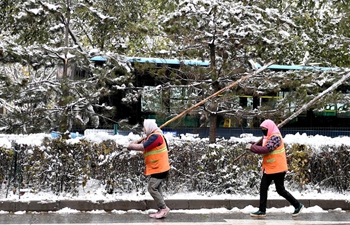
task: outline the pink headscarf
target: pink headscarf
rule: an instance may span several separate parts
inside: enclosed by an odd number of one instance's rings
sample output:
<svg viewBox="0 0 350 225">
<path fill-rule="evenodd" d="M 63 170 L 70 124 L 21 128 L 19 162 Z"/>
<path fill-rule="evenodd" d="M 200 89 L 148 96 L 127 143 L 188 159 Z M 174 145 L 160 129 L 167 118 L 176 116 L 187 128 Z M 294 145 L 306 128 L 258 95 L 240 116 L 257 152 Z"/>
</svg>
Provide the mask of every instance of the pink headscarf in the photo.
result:
<svg viewBox="0 0 350 225">
<path fill-rule="evenodd" d="M 154 119 L 145 119 L 143 124 L 144 126 L 144 130 L 147 136 L 152 133 L 156 131 L 161 132 L 162 132 L 161 130 L 156 123 L 156 120 Z"/>
<path fill-rule="evenodd" d="M 280 131 L 276 125 L 272 120 L 268 119 L 264 121 L 263 121 L 260 126 L 261 128 L 265 128 L 269 130 L 268 131 L 267 136 L 264 136 L 263 141 L 263 146 L 265 146 L 267 142 L 267 138 L 273 134 L 277 134 L 281 135 Z"/>
<path fill-rule="evenodd" d="M 267 137 L 268 136 L 272 135 L 270 134 L 275 134 L 277 133 L 281 135 L 280 131 L 276 124 L 271 120 L 269 119 L 267 119 L 261 123 L 260 127 L 263 128 L 261 127 L 268 129 Z"/>
</svg>

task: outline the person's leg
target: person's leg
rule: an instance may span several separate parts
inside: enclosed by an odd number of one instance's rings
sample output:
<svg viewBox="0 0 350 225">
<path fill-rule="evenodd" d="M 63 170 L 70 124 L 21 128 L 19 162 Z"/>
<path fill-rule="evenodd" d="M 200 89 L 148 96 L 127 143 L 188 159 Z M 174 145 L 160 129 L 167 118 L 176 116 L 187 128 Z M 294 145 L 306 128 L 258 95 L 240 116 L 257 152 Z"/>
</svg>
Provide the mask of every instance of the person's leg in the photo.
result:
<svg viewBox="0 0 350 225">
<path fill-rule="evenodd" d="M 284 180 L 285 178 L 286 172 L 282 172 L 284 173 L 280 173 L 274 174 L 274 181 L 276 188 L 277 193 L 281 196 L 285 198 L 286 200 L 290 202 L 290 204 L 294 206 L 296 209 L 300 206 L 300 202 L 293 197 L 285 188 L 284 184 Z"/>
<path fill-rule="evenodd" d="M 162 190 L 161 186 L 164 179 L 160 179 L 152 177 L 149 179 L 148 190 L 151 195 L 157 204 L 158 210 L 156 213 L 148 215 L 150 216 L 150 217 L 159 219 L 162 218 L 166 217 L 170 210 L 166 205 L 162 194 Z"/>
<path fill-rule="evenodd" d="M 268 175 L 264 173 L 262 179 L 261 178 L 260 191 L 260 198 L 259 211 L 264 212 L 266 212 L 267 199 L 268 195 L 268 189 L 272 181 L 271 175 Z"/>
<path fill-rule="evenodd" d="M 161 185 L 163 180 L 164 179 L 159 179 L 152 177 L 151 176 L 148 185 L 148 190 L 150 194 L 156 203 L 158 208 L 161 209 L 165 208 L 166 206 L 164 199 L 162 195 Z"/>
</svg>

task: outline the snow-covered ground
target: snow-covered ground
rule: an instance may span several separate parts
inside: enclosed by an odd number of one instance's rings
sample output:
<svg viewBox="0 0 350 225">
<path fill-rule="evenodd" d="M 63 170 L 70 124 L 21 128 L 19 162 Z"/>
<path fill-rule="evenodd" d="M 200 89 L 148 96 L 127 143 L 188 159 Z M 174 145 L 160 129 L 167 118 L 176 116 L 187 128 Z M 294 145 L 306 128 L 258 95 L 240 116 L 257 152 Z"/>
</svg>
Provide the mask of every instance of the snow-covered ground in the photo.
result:
<svg viewBox="0 0 350 225">
<path fill-rule="evenodd" d="M 14 195 L 10 192 L 7 197 L 0 191 L 0 201 L 7 201 L 9 200 L 26 202 L 35 200 L 37 201 L 74 200 L 106 201 L 125 200 L 143 200 L 152 199 L 148 193 L 141 195 L 139 193 L 121 194 L 114 194 L 110 195 L 105 193 L 105 189 L 96 181 L 91 179 L 84 189 L 81 189 L 78 196 L 72 196 L 64 192 L 59 196 L 52 193 L 35 193 L 37 194 L 25 193 L 19 200 L 18 195 Z M 309 136 L 298 133 L 294 135 L 286 135 L 284 139 L 286 143 L 301 143 L 317 147 L 324 145 L 346 145 L 350 146 L 350 137 L 339 137 L 333 138 L 322 136 Z M 338 193 L 327 191 L 320 191 L 316 190 L 312 191 L 308 190 L 303 192 L 291 191 L 293 196 L 300 200 L 305 199 L 343 199 L 350 202 L 350 193 Z M 228 194 L 220 195 L 192 193 L 178 193 L 173 195 L 166 195 L 166 199 L 236 199 L 257 199 L 260 197 L 247 195 L 245 196 Z M 45 134 L 34 134 L 32 135 L 0 135 L 0 146 L 11 147 L 11 141 L 15 139 L 17 143 L 21 144 L 36 145 L 40 145 L 43 137 L 51 135 Z M 100 142 L 106 139 L 114 139 L 118 144 L 125 145 L 132 140 L 137 140 L 141 136 L 130 133 L 128 136 L 116 135 L 109 135 L 105 133 L 96 133 L 82 137 L 90 141 Z M 231 211 L 249 213 L 258 209 L 252 206 L 248 206 L 243 209 L 235 208 L 231 210 L 222 208 L 218 209 L 183 210 L 177 210 L 178 212 L 193 213 L 225 213 Z M 235 141 L 240 141 L 245 142 L 261 138 L 245 134 L 240 138 L 230 137 Z M 289 213 L 293 211 L 293 206 L 281 208 L 269 208 L 266 212 L 284 212 Z M 304 212 L 327 212 L 317 206 L 307 208 Z M 269 199 L 282 199 L 273 189 L 273 184 L 269 194 Z M 58 213 L 76 212 L 76 210 L 66 209 L 61 209 Z M 187 135 L 182 137 L 187 139 L 196 138 L 196 135 Z M 73 142 L 78 142 L 79 138 L 67 140 Z M 168 140 L 176 137 L 167 136 Z M 4 186 L 0 189 L 5 190 Z M 343 209 L 334 209 L 340 211 Z M 94 212 L 99 214 L 99 211 Z"/>
</svg>

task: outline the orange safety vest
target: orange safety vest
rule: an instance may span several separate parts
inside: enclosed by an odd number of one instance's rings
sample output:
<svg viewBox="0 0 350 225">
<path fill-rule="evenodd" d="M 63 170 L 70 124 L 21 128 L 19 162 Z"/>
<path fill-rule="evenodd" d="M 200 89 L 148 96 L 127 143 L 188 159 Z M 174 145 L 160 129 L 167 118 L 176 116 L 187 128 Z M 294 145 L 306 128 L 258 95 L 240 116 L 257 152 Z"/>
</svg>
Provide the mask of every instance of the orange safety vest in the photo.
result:
<svg viewBox="0 0 350 225">
<path fill-rule="evenodd" d="M 273 136 L 280 136 L 281 138 L 281 145 L 277 148 L 271 152 L 263 155 L 262 170 L 267 174 L 273 174 L 287 171 L 288 169 L 287 163 L 286 154 L 284 146 L 284 142 L 280 134 L 271 134 L 273 135 L 269 136 L 263 146 L 265 146 L 270 138 Z"/>
<path fill-rule="evenodd" d="M 161 139 L 163 140 L 161 145 L 155 147 L 149 150 L 144 150 L 143 153 L 144 158 L 146 167 L 145 170 L 144 174 L 147 175 L 155 174 L 165 172 L 169 170 L 170 168 L 169 160 L 168 155 L 168 151 L 167 147 L 166 142 L 163 136 L 160 132 L 154 132 L 147 137 L 145 141 L 146 141 L 154 134 L 158 134 Z"/>
</svg>

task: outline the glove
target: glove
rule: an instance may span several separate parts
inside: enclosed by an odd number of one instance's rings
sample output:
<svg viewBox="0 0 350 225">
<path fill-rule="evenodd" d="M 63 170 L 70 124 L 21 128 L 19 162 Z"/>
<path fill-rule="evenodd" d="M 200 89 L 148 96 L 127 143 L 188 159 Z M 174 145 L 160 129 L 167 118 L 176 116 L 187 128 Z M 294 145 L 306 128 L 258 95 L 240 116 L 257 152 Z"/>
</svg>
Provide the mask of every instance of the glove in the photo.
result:
<svg viewBox="0 0 350 225">
<path fill-rule="evenodd" d="M 247 143 L 249 144 L 246 144 L 246 150 L 251 150 L 252 143 L 251 145 L 251 143 Z"/>
</svg>

